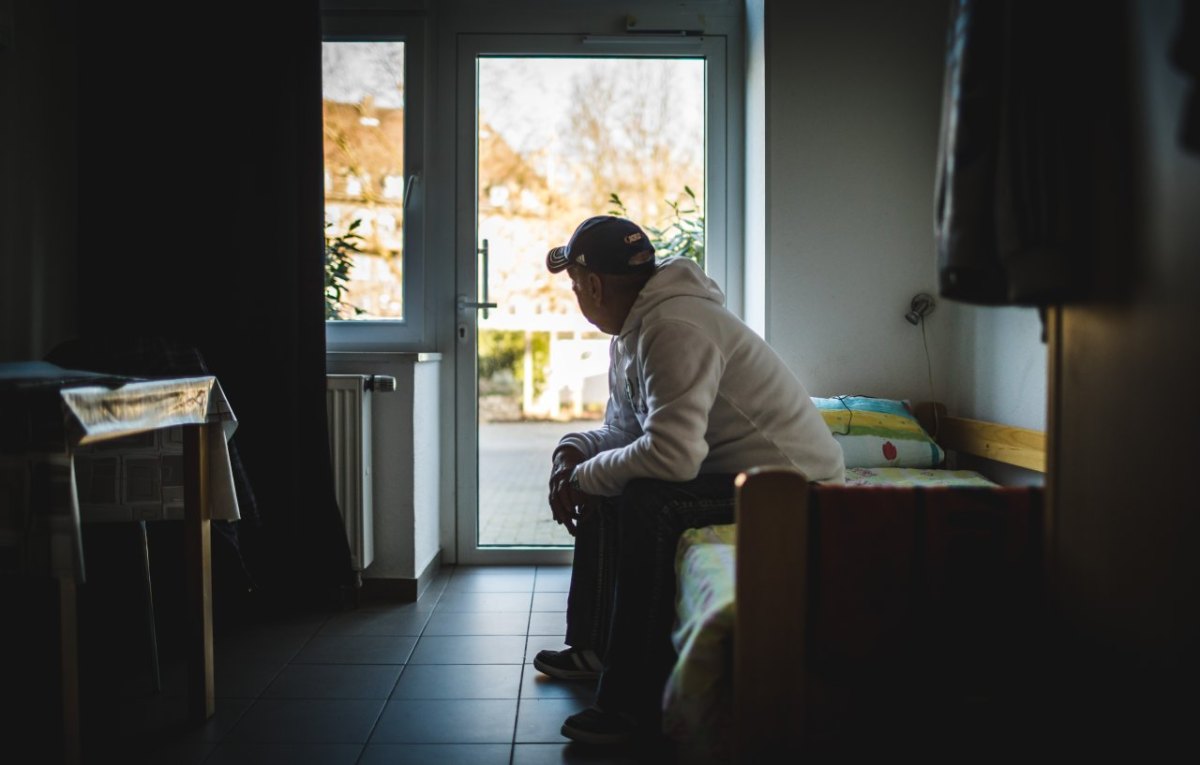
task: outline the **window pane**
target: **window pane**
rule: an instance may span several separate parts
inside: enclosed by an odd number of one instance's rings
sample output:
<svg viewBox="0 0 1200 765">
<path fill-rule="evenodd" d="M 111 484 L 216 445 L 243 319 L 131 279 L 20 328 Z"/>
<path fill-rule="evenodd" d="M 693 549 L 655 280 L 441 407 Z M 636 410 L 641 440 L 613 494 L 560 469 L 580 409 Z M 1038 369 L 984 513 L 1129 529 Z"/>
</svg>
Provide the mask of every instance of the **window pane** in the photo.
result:
<svg viewBox="0 0 1200 765">
<path fill-rule="evenodd" d="M 404 168 L 404 42 L 324 42 L 323 47 L 323 100 L 326 238 L 327 246 L 326 289 L 327 319 L 402 319 L 404 315 L 403 294 L 404 259 L 403 236 L 403 202 L 406 183 Z"/>
</svg>

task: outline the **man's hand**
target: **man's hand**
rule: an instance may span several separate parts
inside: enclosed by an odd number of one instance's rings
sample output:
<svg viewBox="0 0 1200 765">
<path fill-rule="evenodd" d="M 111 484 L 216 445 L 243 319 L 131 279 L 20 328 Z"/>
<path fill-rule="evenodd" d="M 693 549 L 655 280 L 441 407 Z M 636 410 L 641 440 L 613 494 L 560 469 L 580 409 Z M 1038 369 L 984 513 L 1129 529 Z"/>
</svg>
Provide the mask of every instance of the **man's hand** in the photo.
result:
<svg viewBox="0 0 1200 765">
<path fill-rule="evenodd" d="M 581 517 L 586 507 L 589 495 L 572 487 L 569 481 L 576 466 L 584 461 L 584 456 L 577 448 L 567 446 L 557 449 L 554 454 L 552 470 L 549 482 L 549 503 L 552 514 L 557 523 L 565 525 L 570 535 L 575 536 L 576 524 Z"/>
</svg>

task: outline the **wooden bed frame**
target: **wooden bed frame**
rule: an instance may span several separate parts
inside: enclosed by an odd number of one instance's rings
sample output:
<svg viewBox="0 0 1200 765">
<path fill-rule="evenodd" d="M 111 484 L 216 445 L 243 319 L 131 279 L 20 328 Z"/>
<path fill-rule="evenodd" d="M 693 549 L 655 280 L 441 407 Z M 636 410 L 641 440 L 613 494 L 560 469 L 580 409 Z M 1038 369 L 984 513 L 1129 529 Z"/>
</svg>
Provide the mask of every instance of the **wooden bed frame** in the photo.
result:
<svg viewBox="0 0 1200 765">
<path fill-rule="evenodd" d="M 812 489 L 796 471 L 763 467 L 741 474 L 737 482 L 736 518 L 738 541 L 734 654 L 734 752 L 737 763 L 796 762 L 798 757 L 845 752 L 845 736 L 836 741 L 824 740 L 818 730 L 828 719 L 829 688 L 811 677 L 813 668 L 812 623 L 821 618 L 823 605 L 815 595 L 813 560 L 823 554 L 815 531 L 810 534 Z M 972 455 L 1045 473 L 1046 441 L 1043 432 L 948 416 L 943 405 L 931 403 L 916 406 L 919 421 L 947 452 Z M 873 720 L 857 728 L 865 740 L 878 733 Z M 932 725 L 928 734 L 935 739 L 943 733 Z M 889 749 L 880 743 L 889 754 L 902 754 L 899 748 Z M 1043 533 L 1039 519 L 1036 531 L 1039 542 Z M 847 724 L 854 729 L 858 717 Z"/>
</svg>

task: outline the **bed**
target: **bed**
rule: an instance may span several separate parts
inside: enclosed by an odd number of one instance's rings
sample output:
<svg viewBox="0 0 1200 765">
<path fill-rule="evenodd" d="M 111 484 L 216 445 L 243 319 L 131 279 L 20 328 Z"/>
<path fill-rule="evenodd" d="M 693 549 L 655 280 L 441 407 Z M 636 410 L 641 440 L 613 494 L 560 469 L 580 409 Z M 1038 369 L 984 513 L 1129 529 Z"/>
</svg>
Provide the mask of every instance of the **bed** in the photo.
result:
<svg viewBox="0 0 1200 765">
<path fill-rule="evenodd" d="M 681 538 L 677 554 L 677 624 L 672 636 L 679 658 L 664 691 L 664 731 L 678 742 L 683 762 L 766 762 L 827 751 L 845 755 L 853 745 L 878 746 L 891 752 L 925 720 L 961 716 L 955 731 L 980 730 L 980 719 L 998 720 L 996 712 L 1024 669 L 1037 614 L 1042 532 L 1041 487 L 1003 487 L 976 471 L 954 467 L 963 454 L 1045 472 L 1045 436 L 1040 432 L 949 416 L 940 404 L 916 405 L 866 397 L 815 399 L 847 457 L 846 487 L 812 486 L 795 470 L 762 466 L 738 476 L 737 524 L 692 529 Z"/>
</svg>

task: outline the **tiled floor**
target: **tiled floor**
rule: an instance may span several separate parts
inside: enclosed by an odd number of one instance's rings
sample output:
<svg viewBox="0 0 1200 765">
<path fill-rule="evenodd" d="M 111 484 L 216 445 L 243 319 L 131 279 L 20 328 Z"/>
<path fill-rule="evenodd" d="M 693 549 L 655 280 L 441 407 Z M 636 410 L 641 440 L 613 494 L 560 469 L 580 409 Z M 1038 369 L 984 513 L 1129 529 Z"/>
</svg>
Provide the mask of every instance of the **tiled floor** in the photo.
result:
<svg viewBox="0 0 1200 765">
<path fill-rule="evenodd" d="M 479 425 L 479 533 L 481 545 L 560 546 L 572 547 L 574 541 L 563 526 L 556 524 L 547 509 L 546 494 L 551 465 L 550 457 L 560 438 L 569 432 L 597 427 L 596 421 L 541 422 L 537 421 L 518 422 L 484 422 Z"/>
<path fill-rule="evenodd" d="M 559 734 L 563 718 L 591 703 L 592 686 L 552 680 L 535 671 L 529 661 L 539 649 L 561 647 L 570 567 L 446 567 L 417 602 L 260 617 L 255 623 L 218 631 L 215 648 L 217 713 L 205 726 L 167 727 L 168 732 L 139 733 L 157 716 L 168 717 L 186 686 L 173 674 L 164 678 L 164 690 L 125 704 L 116 727 L 98 761 L 142 760 L 157 763 L 334 763 L 353 765 L 428 763 L 494 764 L 671 762 L 669 749 L 597 749 L 573 744 Z"/>
</svg>

